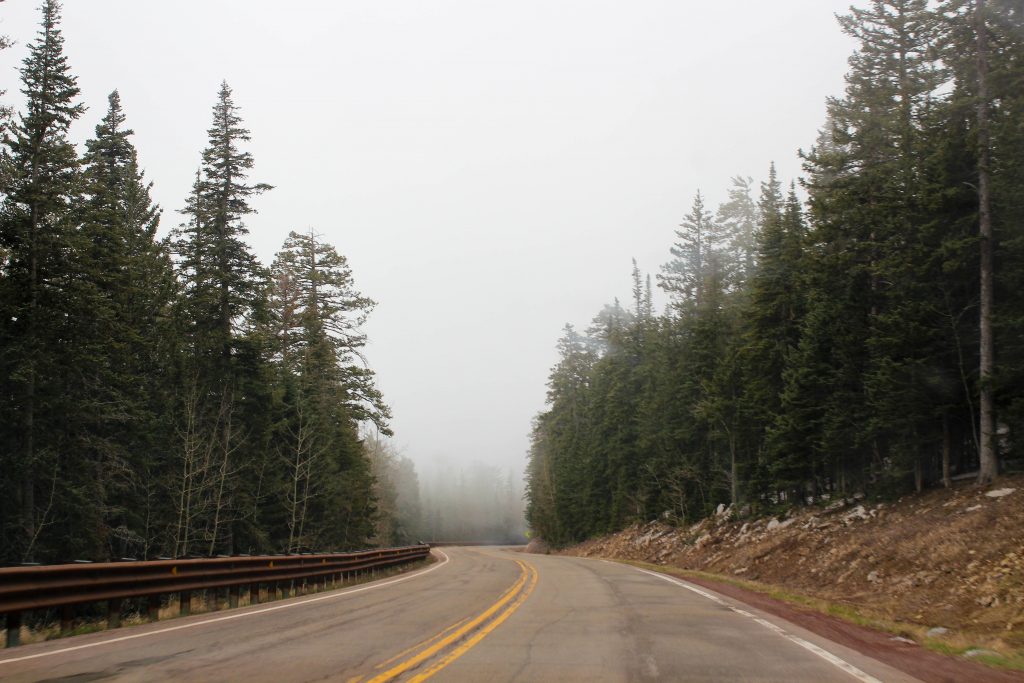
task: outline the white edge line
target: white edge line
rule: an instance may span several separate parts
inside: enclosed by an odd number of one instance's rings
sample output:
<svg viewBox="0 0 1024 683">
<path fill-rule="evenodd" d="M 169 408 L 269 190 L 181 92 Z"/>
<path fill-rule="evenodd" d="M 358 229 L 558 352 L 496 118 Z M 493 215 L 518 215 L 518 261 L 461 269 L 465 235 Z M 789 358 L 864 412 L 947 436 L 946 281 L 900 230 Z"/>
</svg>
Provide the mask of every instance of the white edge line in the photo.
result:
<svg viewBox="0 0 1024 683">
<path fill-rule="evenodd" d="M 189 623 L 176 625 L 156 630 L 122 636 L 105 640 L 34 654 L 0 660 L 0 665 L 56 655 L 146 637 L 242 618 L 333 599 L 360 592 L 380 588 L 423 576 L 447 564 L 450 559 L 448 555 L 439 549 L 434 549 L 445 558 L 442 562 L 426 569 L 405 576 L 379 583 L 375 583 L 298 601 L 285 603 Z"/>
<path fill-rule="evenodd" d="M 689 590 L 728 608 L 735 613 L 748 617 L 763 626 L 825 660 L 864 683 L 882 683 L 880 680 L 861 670 L 848 662 L 810 642 L 787 632 L 777 625 L 742 609 L 736 608 L 716 596 L 673 577 L 633 566 L 636 570 Z"/>
</svg>

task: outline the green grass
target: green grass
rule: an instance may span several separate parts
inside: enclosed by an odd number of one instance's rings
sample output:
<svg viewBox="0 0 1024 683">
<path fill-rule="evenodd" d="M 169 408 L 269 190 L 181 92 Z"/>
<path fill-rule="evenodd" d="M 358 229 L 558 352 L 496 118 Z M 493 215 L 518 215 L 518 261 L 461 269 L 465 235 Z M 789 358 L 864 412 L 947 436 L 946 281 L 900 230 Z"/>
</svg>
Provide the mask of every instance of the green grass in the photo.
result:
<svg viewBox="0 0 1024 683">
<path fill-rule="evenodd" d="M 969 658 L 970 659 L 994 668 L 1017 671 L 1024 671 L 1024 652 L 1016 652 L 1009 654 L 998 653 L 992 654 L 984 654 Z M 953 643 L 927 637 L 920 641 L 921 645 L 930 650 L 948 656 L 964 656 L 968 651 L 976 649 L 989 649 L 991 648 L 974 643 L 964 644 L 963 642 Z"/>
</svg>

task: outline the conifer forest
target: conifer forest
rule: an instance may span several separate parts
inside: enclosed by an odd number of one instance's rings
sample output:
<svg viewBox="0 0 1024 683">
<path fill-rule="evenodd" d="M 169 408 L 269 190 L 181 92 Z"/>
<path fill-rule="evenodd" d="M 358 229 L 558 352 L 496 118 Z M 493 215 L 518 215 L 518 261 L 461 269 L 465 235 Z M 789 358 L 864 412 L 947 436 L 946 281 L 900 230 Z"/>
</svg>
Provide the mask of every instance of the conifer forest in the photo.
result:
<svg viewBox="0 0 1024 683">
<path fill-rule="evenodd" d="M 199 153 L 194 184 L 175 214 L 154 204 L 117 90 L 81 155 L 67 131 L 84 113 L 76 77 L 64 51 L 58 2 L 45 0 L 37 37 L 29 43 L 20 73 L 24 110 L 4 112 L 0 225 L 0 562 L 59 561 L 358 548 L 370 544 L 379 518 L 370 451 L 360 432 L 364 425 L 389 435 L 389 412 L 360 353 L 367 339 L 360 328 L 376 303 L 358 291 L 345 257 L 312 230 L 284 232 L 282 246 L 269 267 L 259 262 L 245 242 L 247 216 L 255 212 L 259 196 L 273 188 L 248 177 L 255 160 L 245 148 L 250 137 L 227 82 L 214 94 L 207 144 Z M 162 238 L 156 234 L 159 222 L 174 224 Z"/>
<path fill-rule="evenodd" d="M 788 177 L 768 158 L 757 161 L 763 176 L 707 177 L 707 186 L 678 188 L 690 208 L 664 230 L 664 262 L 649 273 L 632 261 L 632 295 L 565 326 L 553 354 L 537 364 L 536 401 L 516 421 L 526 423 L 543 399 L 542 373 L 552 358 L 544 409 L 518 433 L 530 432 L 524 481 L 498 463 L 488 426 L 453 409 L 434 420 L 442 437 L 466 428 L 482 461 L 423 474 L 390 438 L 396 421 L 370 357 L 367 322 L 378 303 L 362 292 L 344 249 L 347 225 L 309 225 L 300 201 L 261 262 L 248 232 L 265 194 L 292 178 L 256 165 L 243 92 L 223 83 L 209 94 L 208 128 L 173 207 L 154 188 L 145 148 L 136 149 L 128 87 L 108 93 L 105 111 L 87 110 L 63 32 L 60 2 L 41 0 L 35 36 L 0 36 L 0 50 L 21 60 L 0 90 L 0 181 L 0 564 L 342 550 L 429 540 L 516 543 L 528 532 L 558 547 L 650 520 L 689 524 L 727 508 L 737 517 L 762 515 L 839 496 L 891 497 L 972 478 L 983 485 L 1024 467 L 1024 33 L 1024 0 L 864 0 L 837 17 L 836 35 L 854 45 L 841 95 L 824 99 L 826 115 L 817 132 L 808 129 L 799 177 Z M 510 338 L 499 322 L 508 298 L 488 312 L 467 304 L 461 320 L 403 332 L 413 357 L 417 340 L 447 326 Z M 537 251 L 547 242 L 499 229 L 487 234 L 486 212 L 470 205 L 474 237 Z M 443 367 L 462 352 L 487 356 L 488 342 L 460 345 L 452 331 L 452 359 L 416 356 L 419 364 Z M 441 385 L 444 373 L 420 393 L 438 406 L 469 389 Z M 750 102 L 749 126 L 757 129 L 758 107 L 786 108 L 785 91 L 768 103 Z M 502 412 L 500 378 L 490 394 L 469 397 Z M 461 203 L 460 188 L 443 188 L 435 206 Z M 505 262 L 486 277 L 532 277 Z M 495 280 L 467 276 L 462 286 L 485 291 Z M 722 149 L 733 142 L 723 131 L 693 130 L 688 136 L 720 136 Z M 455 140 L 459 125 L 438 114 L 443 130 Z M 529 194 L 509 192 L 508 203 L 529 204 Z M 437 291 L 432 296 L 459 301 L 459 291 Z M 573 293 L 551 288 L 559 305 Z M 627 253 L 620 281 L 630 282 Z"/>
<path fill-rule="evenodd" d="M 844 95 L 827 100 L 827 114 L 813 147 L 802 152 L 804 175 L 782 179 L 767 159 L 763 178 L 733 177 L 717 207 L 698 191 L 674 235 L 666 231 L 666 261 L 651 279 L 634 264 L 632 299 L 606 305 L 583 330 L 568 324 L 558 342 L 559 361 L 550 371 L 546 408 L 534 421 L 527 479 L 530 529 L 555 545 L 564 545 L 651 519 L 688 524 L 730 506 L 735 515 L 763 514 L 838 494 L 892 496 L 970 476 L 985 484 L 1004 471 L 1022 468 L 1024 422 L 1024 4 L 1017 0 L 872 0 L 838 18 L 840 27 L 858 46 L 849 61 Z M 662 313 L 654 311 L 657 287 L 668 302 Z"/>
</svg>

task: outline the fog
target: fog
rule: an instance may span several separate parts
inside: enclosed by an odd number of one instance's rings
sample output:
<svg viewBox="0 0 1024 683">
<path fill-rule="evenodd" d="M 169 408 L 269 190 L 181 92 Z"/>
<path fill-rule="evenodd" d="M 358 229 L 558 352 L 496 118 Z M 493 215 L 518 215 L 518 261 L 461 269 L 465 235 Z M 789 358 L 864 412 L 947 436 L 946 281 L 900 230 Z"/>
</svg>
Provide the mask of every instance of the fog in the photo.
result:
<svg viewBox="0 0 1024 683">
<path fill-rule="evenodd" d="M 312 227 L 349 259 L 359 288 L 380 303 L 369 321 L 367 357 L 394 412 L 395 447 L 414 461 L 424 483 L 453 468 L 522 469 L 531 417 L 544 405 L 546 375 L 555 358 L 555 342 L 565 321 L 584 324 L 612 297 L 628 297 L 632 256 L 651 273 L 667 258 L 672 232 L 699 188 L 716 207 L 732 175 L 762 176 L 773 159 L 786 181 L 799 173 L 798 147 L 808 147 L 823 119 L 825 96 L 840 93 L 850 43 L 838 31 L 833 15 L 847 4 L 831 0 L 721 3 L 643 2 L 296 2 L 69 0 L 64 9 L 65 48 L 89 110 L 72 133 L 83 142 L 103 114 L 107 93 L 118 88 L 144 164 L 164 211 L 163 233 L 176 224 L 199 160 L 218 83 L 228 80 L 252 134 L 253 180 L 277 187 L 253 202 L 260 213 L 248 219 L 252 246 L 267 264 L 290 230 Z M 17 106 L 17 66 L 39 19 L 35 0 L 8 0 L 0 4 L 1 30 L 20 44 L 0 54 L 0 87 Z"/>
</svg>

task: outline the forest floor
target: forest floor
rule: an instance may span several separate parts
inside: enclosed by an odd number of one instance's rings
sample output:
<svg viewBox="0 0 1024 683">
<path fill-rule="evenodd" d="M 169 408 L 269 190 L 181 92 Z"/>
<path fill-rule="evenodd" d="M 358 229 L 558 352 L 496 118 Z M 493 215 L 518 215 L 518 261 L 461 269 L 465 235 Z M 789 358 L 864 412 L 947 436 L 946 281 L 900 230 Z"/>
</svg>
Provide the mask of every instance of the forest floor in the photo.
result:
<svg viewBox="0 0 1024 683">
<path fill-rule="evenodd" d="M 733 520 L 728 510 L 690 526 L 672 526 L 657 522 L 634 526 L 613 535 L 590 540 L 561 552 L 572 555 L 630 560 L 684 571 L 694 577 L 720 581 L 915 642 L 944 654 L 961 655 L 1002 668 L 1024 670 L 1024 475 L 1010 475 L 987 488 L 961 482 L 949 490 L 934 490 L 888 502 L 870 502 L 861 497 L 834 500 L 827 505 L 792 510 L 788 515 L 754 520 Z"/>
</svg>

